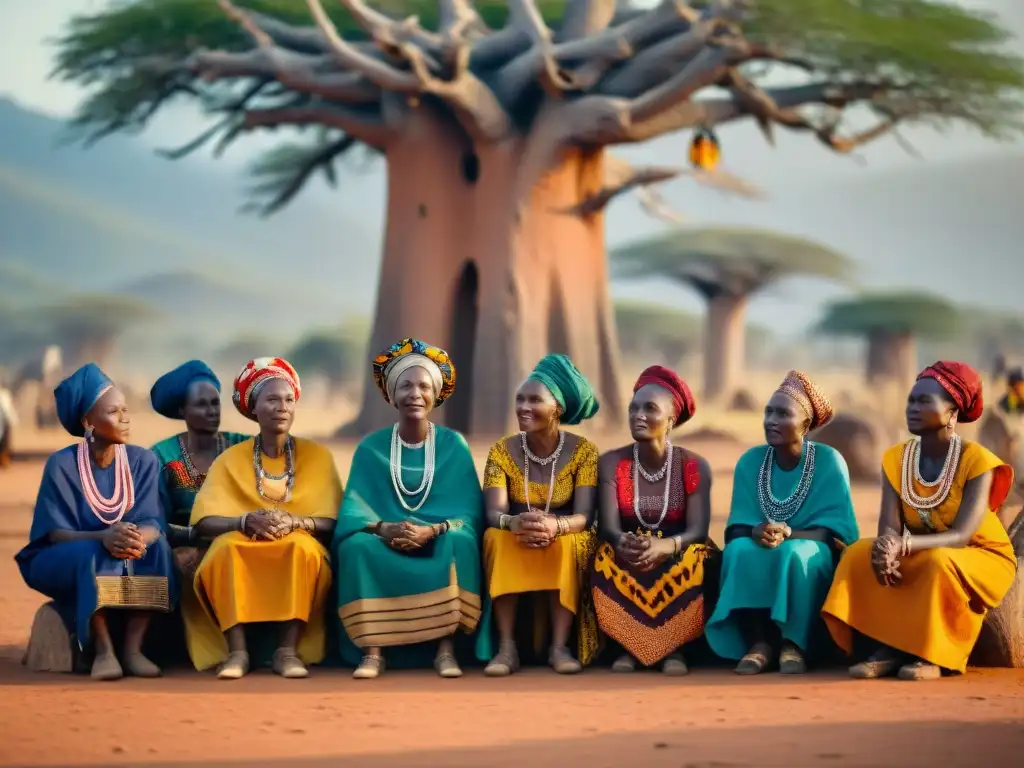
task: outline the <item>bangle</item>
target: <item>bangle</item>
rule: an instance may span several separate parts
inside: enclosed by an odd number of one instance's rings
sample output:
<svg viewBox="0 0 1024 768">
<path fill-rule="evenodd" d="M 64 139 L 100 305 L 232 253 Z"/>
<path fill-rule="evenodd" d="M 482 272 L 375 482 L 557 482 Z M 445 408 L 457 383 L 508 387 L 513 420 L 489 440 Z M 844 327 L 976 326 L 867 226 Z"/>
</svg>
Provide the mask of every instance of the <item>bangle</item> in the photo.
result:
<svg viewBox="0 0 1024 768">
<path fill-rule="evenodd" d="M 678 536 L 673 536 L 672 540 L 674 547 L 673 555 L 678 556 L 681 551 L 681 542 Z"/>
<path fill-rule="evenodd" d="M 246 521 L 249 514 L 248 512 L 241 514 L 238 531 L 244 534 Z"/>
<path fill-rule="evenodd" d="M 569 534 L 569 522 L 567 518 L 559 516 L 560 517 L 556 517 L 556 521 L 557 531 L 556 536 L 563 536 Z"/>
<path fill-rule="evenodd" d="M 509 530 L 511 521 L 511 514 L 504 513 L 499 516 L 499 530 Z"/>
<path fill-rule="evenodd" d="M 185 527 L 186 535 L 186 541 L 191 545 L 194 541 L 194 528 L 191 524 Z"/>
</svg>

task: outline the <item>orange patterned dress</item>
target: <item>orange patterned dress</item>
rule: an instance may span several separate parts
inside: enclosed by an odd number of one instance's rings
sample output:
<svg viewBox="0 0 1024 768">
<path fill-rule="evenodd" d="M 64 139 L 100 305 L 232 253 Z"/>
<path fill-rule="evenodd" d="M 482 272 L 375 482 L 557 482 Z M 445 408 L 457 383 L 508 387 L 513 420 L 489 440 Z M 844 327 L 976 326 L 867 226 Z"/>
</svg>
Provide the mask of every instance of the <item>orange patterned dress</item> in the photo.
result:
<svg viewBox="0 0 1024 768">
<path fill-rule="evenodd" d="M 645 666 L 651 666 L 703 634 L 706 616 L 704 588 L 705 570 L 720 554 L 714 543 L 709 540 L 691 545 L 674 559 L 669 559 L 659 568 L 647 573 L 636 573 L 617 561 L 615 551 L 609 543 L 603 541 L 598 549 L 591 578 L 593 599 L 600 629 Z M 659 529 L 660 535 L 673 536 L 685 533 L 687 497 L 699 487 L 700 473 L 697 457 L 676 446 L 668 509 Z M 623 531 L 645 532 L 638 521 L 634 507 L 633 458 L 629 455 L 619 461 L 615 470 L 617 504 Z M 657 520 L 664 503 L 664 496 L 639 496 L 638 503 L 644 520 Z"/>
</svg>

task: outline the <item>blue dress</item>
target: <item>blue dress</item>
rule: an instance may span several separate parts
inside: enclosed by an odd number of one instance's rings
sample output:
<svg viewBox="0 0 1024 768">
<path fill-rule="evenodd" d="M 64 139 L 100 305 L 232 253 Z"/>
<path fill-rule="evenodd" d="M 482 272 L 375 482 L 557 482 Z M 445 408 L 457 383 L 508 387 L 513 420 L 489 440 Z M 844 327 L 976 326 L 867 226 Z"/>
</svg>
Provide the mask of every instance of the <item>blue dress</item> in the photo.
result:
<svg viewBox="0 0 1024 768">
<path fill-rule="evenodd" d="M 744 609 L 767 609 L 784 638 L 806 652 L 834 573 L 833 549 L 828 543 L 807 539 L 787 539 L 774 549 L 763 548 L 748 536 L 728 541 L 723 554 L 720 594 L 715 610 L 705 628 L 705 635 L 711 650 L 724 659 L 741 659 L 748 650 L 735 612 Z M 815 442 L 815 462 L 810 489 L 801 507 L 787 523 L 794 530 L 825 528 L 844 546 L 858 540 L 859 531 L 855 516 L 846 462 L 836 449 Z M 732 501 L 725 532 L 737 525 L 754 527 L 766 521 L 758 497 L 759 471 L 768 447 L 763 445 L 749 450 L 742 455 L 735 468 Z M 771 489 L 776 498 L 787 498 L 794 492 L 802 474 L 807 455 L 807 441 L 798 466 L 788 472 L 772 466 Z"/>
<path fill-rule="evenodd" d="M 34 511 L 29 543 L 15 557 L 25 584 L 55 601 L 57 609 L 83 649 L 88 644 L 91 617 L 99 609 L 132 609 L 167 613 L 173 609 L 177 592 L 170 548 L 164 534 L 155 540 L 139 560 L 123 560 L 112 557 L 98 538 L 51 544 L 48 534 L 57 530 L 99 532 L 107 527 L 92 511 L 86 500 L 77 465 L 77 447 L 76 443 L 52 454 L 46 463 Z M 160 508 L 158 484 L 160 469 L 156 456 L 145 448 L 129 445 L 126 450 L 134 486 L 134 505 L 121 520 L 142 527 L 148 525 L 165 530 Z M 102 469 L 90 462 L 97 489 L 105 498 L 113 495 L 116 463 Z"/>
</svg>

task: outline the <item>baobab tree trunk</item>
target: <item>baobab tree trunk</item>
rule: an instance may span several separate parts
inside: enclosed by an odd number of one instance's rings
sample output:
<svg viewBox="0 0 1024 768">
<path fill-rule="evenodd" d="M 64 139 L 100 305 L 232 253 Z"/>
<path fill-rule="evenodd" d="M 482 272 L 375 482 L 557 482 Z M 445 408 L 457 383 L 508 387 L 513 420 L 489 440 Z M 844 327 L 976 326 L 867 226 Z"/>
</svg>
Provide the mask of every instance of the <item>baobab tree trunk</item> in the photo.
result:
<svg viewBox="0 0 1024 768">
<path fill-rule="evenodd" d="M 553 167 L 541 170 L 535 182 L 522 176 L 530 172 L 524 158 L 531 137 L 520 137 L 478 148 L 451 122 L 424 109 L 414 110 L 400 142 L 388 148 L 388 217 L 372 346 L 374 352 L 403 337 L 412 336 L 447 348 L 458 373 L 456 392 L 437 415 L 439 421 L 459 430 L 492 437 L 514 426 L 513 393 L 540 357 L 551 351 L 567 353 L 597 389 L 604 425 L 623 417 L 619 379 L 619 353 L 609 295 L 602 213 L 580 216 L 571 210 L 603 184 L 603 150 L 573 150 L 559 156 Z M 360 435 L 394 422 L 394 412 L 368 384 L 360 417 L 343 431 Z"/>
<path fill-rule="evenodd" d="M 868 338 L 867 363 L 866 379 L 869 384 L 876 385 L 887 383 L 910 387 L 917 373 L 917 352 L 914 334 L 907 332 L 880 332 L 871 333 Z"/>
<path fill-rule="evenodd" d="M 710 298 L 708 302 L 705 348 L 705 376 L 703 397 L 711 401 L 723 401 L 734 393 L 739 383 L 743 371 L 745 356 L 745 315 L 748 297 L 744 295 L 719 294 Z"/>
</svg>

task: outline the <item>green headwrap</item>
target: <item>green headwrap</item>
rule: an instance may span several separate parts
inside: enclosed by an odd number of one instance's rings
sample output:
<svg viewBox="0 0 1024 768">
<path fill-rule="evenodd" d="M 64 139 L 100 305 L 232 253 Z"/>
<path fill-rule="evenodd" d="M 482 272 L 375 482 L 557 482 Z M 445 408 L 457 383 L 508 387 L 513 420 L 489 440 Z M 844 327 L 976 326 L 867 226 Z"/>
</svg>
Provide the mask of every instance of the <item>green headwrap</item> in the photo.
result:
<svg viewBox="0 0 1024 768">
<path fill-rule="evenodd" d="M 599 409 L 599 404 L 589 382 L 566 355 L 559 354 L 549 354 L 540 361 L 528 378 L 544 385 L 551 393 L 562 409 L 561 422 L 568 425 L 575 425 L 595 415 Z"/>
</svg>

